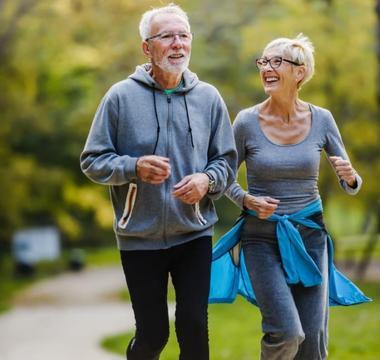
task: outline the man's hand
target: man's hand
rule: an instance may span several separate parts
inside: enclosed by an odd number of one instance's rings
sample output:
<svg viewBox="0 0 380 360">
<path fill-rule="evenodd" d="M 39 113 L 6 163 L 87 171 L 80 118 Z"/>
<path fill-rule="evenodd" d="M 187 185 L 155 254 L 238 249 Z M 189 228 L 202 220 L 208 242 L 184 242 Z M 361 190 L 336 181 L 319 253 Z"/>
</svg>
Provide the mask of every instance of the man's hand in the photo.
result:
<svg viewBox="0 0 380 360">
<path fill-rule="evenodd" d="M 336 172 L 340 179 L 344 180 L 350 187 L 355 187 L 356 181 L 356 172 L 353 168 L 351 164 L 348 160 L 345 160 L 338 156 L 330 156 L 329 158 Z"/>
<path fill-rule="evenodd" d="M 170 164 L 168 158 L 154 155 L 147 156 L 143 156 L 138 159 L 136 164 L 136 168 L 137 176 L 143 181 L 152 184 L 159 184 L 165 181 L 169 177 L 171 173 L 171 169 Z"/>
<path fill-rule="evenodd" d="M 206 194 L 208 190 L 208 185 L 209 179 L 207 175 L 203 173 L 196 173 L 194 174 L 185 176 L 182 180 L 175 185 L 173 190 L 172 195 L 178 198 L 182 201 L 187 204 L 194 204 L 201 200 Z"/>
<path fill-rule="evenodd" d="M 276 199 L 272 198 L 268 196 L 260 196 L 256 197 L 251 195 L 247 193 L 244 198 L 243 205 L 250 210 L 254 210 L 257 214 L 258 218 L 265 219 L 269 217 L 274 213 L 277 208 L 280 201 Z"/>
</svg>

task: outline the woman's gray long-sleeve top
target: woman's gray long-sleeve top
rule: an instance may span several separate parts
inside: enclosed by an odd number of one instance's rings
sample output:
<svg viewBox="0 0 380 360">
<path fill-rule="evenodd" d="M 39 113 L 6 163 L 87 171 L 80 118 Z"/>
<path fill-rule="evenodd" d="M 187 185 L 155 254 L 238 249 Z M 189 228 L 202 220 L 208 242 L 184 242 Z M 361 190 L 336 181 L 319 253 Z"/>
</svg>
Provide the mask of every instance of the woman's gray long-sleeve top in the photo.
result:
<svg viewBox="0 0 380 360">
<path fill-rule="evenodd" d="M 313 201 L 320 197 L 317 184 L 318 180 L 321 150 L 325 150 L 328 156 L 339 156 L 344 159 L 348 159 L 341 136 L 332 114 L 327 110 L 310 104 L 312 120 L 310 129 L 305 138 L 296 144 L 284 145 L 276 144 L 269 140 L 260 127 L 259 118 L 259 105 L 244 110 L 239 113 L 233 125 L 235 138 L 238 154 L 238 167 L 244 161 L 246 161 L 248 193 L 255 196 L 268 196 L 280 200 L 276 214 L 289 214 L 300 210 Z M 234 182 L 225 194 L 242 209 L 243 207 L 243 200 L 246 193 L 237 182 Z M 349 194 L 355 195 L 360 189 L 362 182 L 360 176 L 356 174 L 357 186 L 353 189 L 344 181 L 340 180 L 341 187 Z"/>
</svg>

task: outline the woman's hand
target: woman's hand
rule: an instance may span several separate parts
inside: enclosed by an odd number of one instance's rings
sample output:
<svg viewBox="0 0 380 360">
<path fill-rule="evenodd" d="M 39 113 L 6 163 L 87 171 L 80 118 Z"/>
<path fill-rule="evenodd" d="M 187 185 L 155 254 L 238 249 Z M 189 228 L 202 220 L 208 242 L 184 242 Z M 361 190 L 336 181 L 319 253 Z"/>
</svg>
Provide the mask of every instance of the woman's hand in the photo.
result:
<svg viewBox="0 0 380 360">
<path fill-rule="evenodd" d="M 265 219 L 269 217 L 274 213 L 277 208 L 280 201 L 276 199 L 272 198 L 268 196 L 260 196 L 256 197 L 249 194 L 246 194 L 243 201 L 244 207 L 248 208 L 248 209 L 253 210 L 258 214 L 258 218 Z"/>
<path fill-rule="evenodd" d="M 353 168 L 351 164 L 348 160 L 345 160 L 338 156 L 330 156 L 329 158 L 337 174 L 340 179 L 345 181 L 349 186 L 355 188 L 356 180 L 356 172 Z"/>
</svg>

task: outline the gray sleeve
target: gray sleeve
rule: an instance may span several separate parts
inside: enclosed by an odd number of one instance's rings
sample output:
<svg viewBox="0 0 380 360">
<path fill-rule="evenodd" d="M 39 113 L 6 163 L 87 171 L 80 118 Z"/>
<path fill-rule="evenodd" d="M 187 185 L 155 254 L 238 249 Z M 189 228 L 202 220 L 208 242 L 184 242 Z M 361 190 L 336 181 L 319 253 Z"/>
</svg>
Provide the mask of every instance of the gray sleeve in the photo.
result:
<svg viewBox="0 0 380 360">
<path fill-rule="evenodd" d="M 330 112 L 328 112 L 326 123 L 327 121 L 326 130 L 326 137 L 325 150 L 328 156 L 339 156 L 346 160 L 350 160 L 345 149 L 342 138 L 334 118 Z M 360 176 L 356 172 L 356 187 L 354 188 L 350 187 L 344 180 L 339 179 L 339 182 L 343 190 L 350 195 L 354 195 L 358 193 L 362 185 L 362 180 Z M 330 160 L 328 159 L 330 163 L 331 164 Z"/>
<path fill-rule="evenodd" d="M 246 155 L 245 136 L 245 132 L 243 127 L 241 114 L 238 114 L 234 122 L 233 127 L 235 141 L 237 152 L 237 167 L 239 168 L 241 164 L 245 159 Z M 240 208 L 243 209 L 243 203 L 246 192 L 242 188 L 239 183 L 235 180 L 226 192 L 226 196 Z"/>
<path fill-rule="evenodd" d="M 210 174 L 215 180 L 215 191 L 206 195 L 213 200 L 220 198 L 235 179 L 236 173 L 236 167 L 237 158 L 235 144 L 229 116 L 226 106 L 220 95 L 218 93 L 212 113 L 213 114 L 212 125 L 212 132 L 209 144 L 208 155 L 208 163 L 204 171 Z"/>
<path fill-rule="evenodd" d="M 116 145 L 118 117 L 118 107 L 112 100 L 110 95 L 106 94 L 99 106 L 96 112 L 86 143 L 83 151 L 80 156 L 80 165 L 84 174 L 93 181 L 98 183 L 110 185 L 122 185 L 136 178 L 136 165 L 137 159 L 126 155 L 121 156 L 117 152 Z"/>
</svg>

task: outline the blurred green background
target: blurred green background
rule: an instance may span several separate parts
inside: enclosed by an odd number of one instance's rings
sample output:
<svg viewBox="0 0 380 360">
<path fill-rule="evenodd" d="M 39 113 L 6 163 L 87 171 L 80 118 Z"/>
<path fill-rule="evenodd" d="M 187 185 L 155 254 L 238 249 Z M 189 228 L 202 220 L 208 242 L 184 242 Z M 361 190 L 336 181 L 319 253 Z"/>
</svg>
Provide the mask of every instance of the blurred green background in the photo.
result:
<svg viewBox="0 0 380 360">
<path fill-rule="evenodd" d="M 0 204 L 0 243 L 6 247 L 14 230 L 20 227 L 53 224 L 58 226 L 66 243 L 99 244 L 112 242 L 112 215 L 106 187 L 93 185 L 80 172 L 78 159 L 98 104 L 109 86 L 132 73 L 136 65 L 145 62 L 141 49 L 138 27 L 141 14 L 150 7 L 163 5 L 164 1 L 100 0 L 17 0 L 13 1 L 0 1 L 0 104 L 1 110 L 0 133 L 0 186 L 3 198 Z M 377 184 L 380 175 L 379 142 L 379 118 L 376 91 L 378 70 L 375 1 L 371 0 L 281 0 L 277 1 L 241 0 L 230 1 L 216 0 L 177 1 L 188 12 L 195 35 L 191 63 L 191 68 L 200 78 L 217 86 L 225 100 L 233 120 L 239 110 L 263 100 L 264 96 L 254 62 L 267 42 L 278 36 L 292 37 L 303 31 L 315 43 L 316 71 L 314 79 L 302 89 L 301 98 L 331 110 L 339 126 L 352 162 L 364 179 L 364 186 L 359 196 L 349 197 L 340 190 L 334 174 L 323 161 L 319 185 L 326 209 L 333 203 L 341 207 L 345 218 L 353 214 L 353 221 L 333 228 L 338 235 L 361 231 L 369 214 L 373 213 L 379 193 Z M 220 227 L 228 227 L 236 213 L 229 201 L 219 201 Z"/>
<path fill-rule="evenodd" d="M 58 226 L 67 244 L 82 242 L 90 244 L 112 242 L 112 215 L 106 187 L 93 185 L 80 172 L 78 159 L 96 109 L 103 95 L 112 84 L 128 76 L 138 64 L 145 62 L 141 49 L 138 26 L 141 14 L 150 7 L 163 5 L 164 1 L 100 0 L 17 0 L 13 1 L 0 1 L 0 106 L 1 110 L 0 133 L 0 186 L 2 193 L 0 204 L 0 243 L 7 245 L 14 230 L 24 226 L 54 224 Z M 316 71 L 314 79 L 302 89 L 301 98 L 331 110 L 339 126 L 352 162 L 364 179 L 364 186 L 359 196 L 353 197 L 347 196 L 340 190 L 334 174 L 323 161 L 319 185 L 326 209 L 333 202 L 340 205 L 346 217 L 353 211 L 355 220 L 332 230 L 336 232 L 361 232 L 366 216 L 374 211 L 379 194 L 378 179 L 380 175 L 378 102 L 376 96 L 378 65 L 377 57 L 375 0 L 281 0 L 277 1 L 241 0 L 230 1 L 216 0 L 177 1 L 188 12 L 195 35 L 192 54 L 191 68 L 200 78 L 217 86 L 228 105 L 232 120 L 241 109 L 263 100 L 264 96 L 254 62 L 267 42 L 278 36 L 294 37 L 302 31 L 315 43 Z M 227 200 L 218 203 L 222 226 L 228 227 L 236 213 Z"/>
<path fill-rule="evenodd" d="M 20 283 L 12 280 L 10 254 L 12 234 L 19 229 L 31 226 L 55 225 L 61 233 L 64 249 L 114 246 L 111 208 L 106 187 L 93 184 L 80 172 L 79 159 L 94 113 L 103 95 L 112 84 L 127 77 L 138 64 L 145 62 L 141 49 L 138 25 L 142 13 L 151 7 L 165 5 L 168 1 L 128 0 L 1 0 L 0 5 L 0 189 L 0 274 L 3 280 L 0 286 L 0 300 L 19 288 Z M 316 76 L 301 90 L 300 98 L 331 110 L 337 122 L 353 164 L 365 181 L 359 196 L 351 197 L 344 194 L 326 160 L 322 159 L 319 185 L 325 209 L 327 225 L 334 237 L 338 259 L 354 265 L 360 276 L 360 266 L 380 261 L 379 239 L 379 190 L 380 164 L 379 152 L 380 62 L 380 28 L 375 6 L 380 10 L 380 0 L 191 0 L 175 2 L 187 11 L 195 34 L 190 68 L 203 80 L 215 84 L 228 106 L 232 121 L 240 110 L 263 100 L 264 96 L 254 62 L 268 42 L 277 37 L 293 37 L 301 32 L 310 37 L 315 46 Z M 221 199 L 216 203 L 220 220 L 215 231 L 219 234 L 230 226 L 239 212 L 227 199 Z M 51 275 L 65 266 L 49 265 L 45 273 Z M 238 178 L 244 185 L 245 171 L 242 167 Z"/>
</svg>

